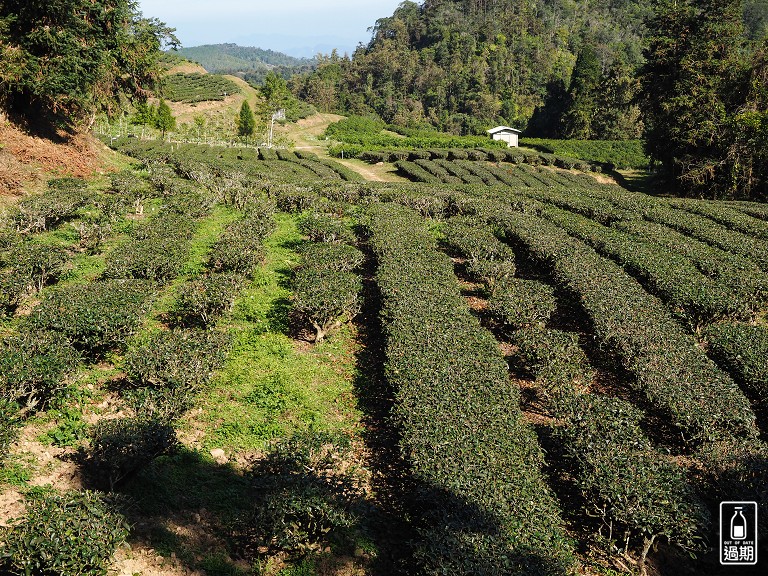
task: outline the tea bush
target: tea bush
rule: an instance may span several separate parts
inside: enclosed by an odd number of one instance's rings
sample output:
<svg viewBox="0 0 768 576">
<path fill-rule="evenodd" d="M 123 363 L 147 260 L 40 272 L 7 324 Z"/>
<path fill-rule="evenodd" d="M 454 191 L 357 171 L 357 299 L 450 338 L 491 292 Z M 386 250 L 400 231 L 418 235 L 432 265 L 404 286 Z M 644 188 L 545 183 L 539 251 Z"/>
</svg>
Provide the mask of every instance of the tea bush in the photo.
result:
<svg viewBox="0 0 768 576">
<path fill-rule="evenodd" d="M 686 477 L 684 469 L 655 452 L 639 426 L 643 413 L 621 399 L 588 394 L 579 396 L 574 400 L 573 411 L 566 425 L 557 429 L 557 435 L 569 459 L 573 461 L 578 470 L 576 481 L 592 510 L 599 510 L 604 524 L 613 526 L 611 532 L 617 542 L 633 544 L 639 551 L 641 567 L 654 540 L 662 537 L 686 550 L 693 551 L 706 549 L 703 535 L 709 531 L 709 515 L 705 506 L 695 495 Z"/>
<path fill-rule="evenodd" d="M 75 185 L 59 187 L 49 185 L 49 190 L 42 194 L 29 196 L 19 202 L 11 215 L 11 221 L 17 230 L 23 233 L 36 233 L 45 231 L 67 220 L 76 217 L 80 209 L 88 203 L 90 196 L 84 189 L 86 183 L 77 180 Z"/>
<path fill-rule="evenodd" d="M 257 498 L 251 512 L 240 518 L 236 532 L 239 547 L 246 557 L 255 559 L 264 555 L 264 551 L 287 553 L 295 557 L 321 553 L 330 545 L 337 551 L 355 550 L 355 533 L 359 528 L 364 492 L 359 475 L 354 468 L 343 469 L 338 465 L 353 458 L 349 439 L 337 434 L 311 432 L 292 436 L 275 444 L 265 458 L 260 460 L 249 473 Z"/>
<path fill-rule="evenodd" d="M 543 458 L 534 433 L 524 422 L 519 407 L 519 389 L 510 385 L 508 371 L 495 340 L 470 313 L 458 287 L 450 259 L 438 251 L 435 240 L 417 213 L 397 205 L 371 205 L 365 222 L 371 235 L 370 241 L 379 264 L 376 277 L 383 299 L 382 319 L 385 338 L 385 375 L 395 391 L 394 416 L 401 435 L 400 447 L 416 483 L 407 500 L 417 534 L 412 546 L 419 574 L 566 574 L 574 563 L 573 550 L 563 529 L 558 505 L 542 474 Z"/>
<path fill-rule="evenodd" d="M 0 468 L 2 468 L 3 462 L 9 452 L 10 446 L 16 439 L 22 422 L 19 413 L 19 405 L 3 396 L 0 399 Z"/>
<path fill-rule="evenodd" d="M 249 216 L 242 220 L 229 225 L 210 249 L 207 267 L 214 272 L 231 272 L 249 277 L 263 260 L 265 254 L 262 241 L 274 230 L 274 221 L 271 216 L 263 215 L 257 212 L 253 216 Z"/>
<path fill-rule="evenodd" d="M 761 326 L 754 326 L 739 324 L 723 324 L 710 327 L 705 333 L 709 348 L 710 354 L 718 363 L 729 371 L 737 381 L 741 382 L 753 398 L 762 401 L 768 396 L 768 328 Z"/>
<path fill-rule="evenodd" d="M 62 494 L 46 493 L 34 496 L 27 502 L 25 514 L 2 531 L 0 550 L 0 565 L 12 574 L 63 574 L 75 576 L 107 576 L 115 549 L 128 537 L 129 528 L 125 519 L 99 493 L 90 491 L 72 492 Z"/>
<path fill-rule="evenodd" d="M 213 326 L 218 318 L 227 311 L 231 310 L 236 296 L 242 284 L 242 280 L 240 276 L 230 273 L 213 273 L 197 279 L 186 282 L 182 287 L 172 308 L 169 315 L 173 323 L 179 326 L 209 328 Z"/>
<path fill-rule="evenodd" d="M 633 386 L 662 415 L 680 431 L 682 440 L 693 448 L 702 442 L 732 435 L 749 437 L 756 435 L 755 416 L 748 401 L 733 381 L 712 362 L 673 318 L 661 302 L 649 294 L 618 265 L 600 256 L 596 252 L 551 223 L 530 214 L 520 214 L 510 210 L 506 214 L 499 212 L 493 218 L 505 229 L 508 239 L 525 248 L 533 259 L 551 269 L 556 282 L 573 295 L 589 317 L 597 340 L 618 358 L 622 367 L 634 376 Z"/>
<path fill-rule="evenodd" d="M 18 333 L 0 338 L 0 397 L 6 400 L 30 406 L 44 407 L 61 390 L 66 386 L 66 378 L 76 367 L 81 356 L 72 346 L 65 335 L 53 331 L 37 329 L 30 329 L 23 327 Z"/>
<path fill-rule="evenodd" d="M 316 243 L 310 243 L 302 247 L 300 251 L 305 265 L 318 269 L 333 270 L 343 272 L 352 272 L 361 266 L 364 260 L 364 254 L 355 247 L 344 244 Z"/>
<path fill-rule="evenodd" d="M 112 492 L 118 484 L 150 463 L 159 456 L 170 453 L 179 445 L 175 431 L 171 425 L 161 420 L 135 417 L 129 418 L 101 419 L 91 431 L 90 446 L 87 456 L 86 467 L 93 480 Z"/>
<path fill-rule="evenodd" d="M 30 287 L 37 291 L 42 290 L 44 286 L 58 279 L 63 272 L 68 261 L 67 253 L 61 248 L 43 245 L 32 242 L 25 242 L 14 247 L 3 259 L 6 265 L 10 267 L 19 280 L 25 279 Z"/>
<path fill-rule="evenodd" d="M 343 221 L 329 214 L 311 212 L 302 215 L 299 219 L 298 224 L 299 230 L 313 242 L 349 243 L 353 243 L 355 239 L 352 233 Z"/>
<path fill-rule="evenodd" d="M 176 277 L 187 258 L 190 240 L 194 230 L 194 222 L 189 218 L 178 214 L 168 213 L 159 216 L 135 230 L 132 238 L 108 255 L 104 274 L 105 278 L 125 278 L 144 279 L 165 282 Z"/>
<path fill-rule="evenodd" d="M 539 281 L 510 278 L 496 286 L 488 302 L 489 310 L 494 317 L 506 327 L 513 328 L 546 324 L 556 309 L 557 303 L 553 288 Z"/>
<path fill-rule="evenodd" d="M 533 376 L 549 403 L 551 412 L 558 418 L 572 411 L 572 402 L 577 393 L 583 392 L 592 382 L 594 375 L 586 355 L 579 345 L 577 334 L 558 330 L 544 329 L 538 326 L 531 326 L 516 330 L 509 340 L 517 347 L 513 357 L 514 364 L 518 370 Z"/>
<path fill-rule="evenodd" d="M 187 389 L 197 392 L 208 383 L 214 371 L 220 367 L 226 355 L 229 342 L 219 333 L 193 330 L 164 330 L 153 334 L 144 339 L 131 343 L 125 355 L 122 366 L 128 380 L 136 386 L 164 389 Z"/>
<path fill-rule="evenodd" d="M 315 331 L 315 343 L 321 342 L 329 332 L 339 327 L 344 322 L 352 319 L 360 310 L 359 295 L 362 289 L 362 280 L 354 273 L 330 269 L 310 267 L 301 267 L 295 272 L 293 280 L 293 310 L 303 321 L 311 325 Z"/>
<path fill-rule="evenodd" d="M 49 292 L 30 317 L 30 327 L 34 330 L 44 330 L 58 333 L 63 336 L 77 349 L 92 358 L 98 357 L 105 352 L 122 347 L 130 336 L 135 332 L 147 308 L 154 291 L 154 285 L 148 282 L 131 280 L 108 280 L 82 285 L 72 285 Z"/>
</svg>

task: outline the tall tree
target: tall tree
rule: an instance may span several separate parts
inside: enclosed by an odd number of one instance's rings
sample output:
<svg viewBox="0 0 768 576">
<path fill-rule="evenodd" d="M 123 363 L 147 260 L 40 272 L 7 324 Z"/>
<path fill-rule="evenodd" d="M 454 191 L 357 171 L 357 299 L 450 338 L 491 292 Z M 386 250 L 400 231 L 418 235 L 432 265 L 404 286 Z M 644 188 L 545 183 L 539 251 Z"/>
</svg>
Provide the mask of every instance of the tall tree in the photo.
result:
<svg viewBox="0 0 768 576">
<path fill-rule="evenodd" d="M 236 122 L 238 132 L 238 136 L 245 137 L 247 143 L 249 137 L 254 134 L 256 122 L 253 113 L 246 99 L 244 100 L 241 106 Z"/>
<path fill-rule="evenodd" d="M 569 91 L 569 105 L 563 117 L 563 126 L 562 131 L 567 138 L 588 139 L 594 136 L 592 127 L 594 116 L 596 112 L 596 103 L 601 82 L 602 74 L 601 64 L 594 46 L 586 43 L 579 52 L 572 75 Z"/>
<path fill-rule="evenodd" d="M 167 132 L 175 130 L 176 126 L 176 119 L 173 115 L 169 105 L 163 100 L 161 100 L 158 106 L 155 116 L 155 127 L 161 131 L 163 140 Z"/>
<path fill-rule="evenodd" d="M 662 174 L 675 183 L 683 193 L 711 197 L 731 197 L 743 193 L 743 175 L 738 167 L 741 159 L 728 153 L 729 144 L 739 136 L 733 131 L 735 117 L 745 105 L 751 65 L 748 57 L 754 53 L 749 49 L 742 20 L 742 2 L 738 0 L 666 0 L 660 3 L 656 16 L 648 23 L 651 34 L 641 78 L 646 148 L 651 158 L 659 163 Z"/>
<path fill-rule="evenodd" d="M 10 112 L 30 120 L 55 117 L 62 122 L 92 121 L 98 109 L 115 110 L 121 93 L 145 100 L 160 73 L 158 65 L 159 50 L 163 43 L 178 44 L 172 29 L 155 19 L 143 19 L 134 0 L 50 0 L 45 2 L 24 0 L 3 0 L 0 4 L 0 105 Z"/>
</svg>

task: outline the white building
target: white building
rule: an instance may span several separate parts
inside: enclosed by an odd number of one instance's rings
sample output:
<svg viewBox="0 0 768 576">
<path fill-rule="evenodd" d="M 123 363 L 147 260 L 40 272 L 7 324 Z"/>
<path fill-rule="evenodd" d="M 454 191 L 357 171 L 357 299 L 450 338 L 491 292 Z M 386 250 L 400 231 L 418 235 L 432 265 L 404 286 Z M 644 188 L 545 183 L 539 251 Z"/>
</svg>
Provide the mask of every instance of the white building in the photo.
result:
<svg viewBox="0 0 768 576">
<path fill-rule="evenodd" d="M 503 141 L 507 142 L 508 147 L 518 147 L 518 141 L 521 131 L 507 126 L 499 126 L 487 131 L 487 133 L 491 136 L 493 140 Z"/>
</svg>

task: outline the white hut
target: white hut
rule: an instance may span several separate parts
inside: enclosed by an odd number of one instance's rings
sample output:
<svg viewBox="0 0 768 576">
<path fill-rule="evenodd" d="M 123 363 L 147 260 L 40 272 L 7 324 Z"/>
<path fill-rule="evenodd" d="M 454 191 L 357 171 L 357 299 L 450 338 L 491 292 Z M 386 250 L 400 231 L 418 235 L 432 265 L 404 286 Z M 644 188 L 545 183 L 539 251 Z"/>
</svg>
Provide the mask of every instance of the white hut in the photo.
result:
<svg viewBox="0 0 768 576">
<path fill-rule="evenodd" d="M 518 147 L 518 141 L 521 131 L 507 126 L 499 126 L 487 131 L 487 133 L 491 136 L 493 140 L 503 141 L 507 142 L 508 147 Z"/>
</svg>

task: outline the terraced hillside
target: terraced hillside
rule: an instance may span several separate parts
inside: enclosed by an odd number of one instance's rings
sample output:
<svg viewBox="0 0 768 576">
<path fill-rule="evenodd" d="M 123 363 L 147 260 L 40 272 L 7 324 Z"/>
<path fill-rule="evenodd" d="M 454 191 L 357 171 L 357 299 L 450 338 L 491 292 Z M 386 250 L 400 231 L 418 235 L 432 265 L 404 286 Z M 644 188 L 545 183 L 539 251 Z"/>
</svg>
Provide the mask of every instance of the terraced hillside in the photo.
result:
<svg viewBox="0 0 768 576">
<path fill-rule="evenodd" d="M 76 546 L 93 548 L 93 569 L 140 567 L 148 573 L 287 574 L 724 574 L 716 554 L 718 505 L 721 500 L 757 500 L 766 529 L 768 346 L 768 213 L 761 204 L 675 200 L 635 193 L 562 165 L 552 156 L 516 160 L 500 151 L 419 151 L 398 160 L 400 173 L 425 182 L 366 182 L 343 165 L 305 152 L 162 145 L 125 140 L 113 143 L 136 164 L 104 182 L 52 181 L 46 194 L 28 197 L 4 216 L 1 238 L 0 408 L 5 418 L 3 490 L 26 504 L 0 507 L 2 523 L 18 515 L 4 535 L 5 565 L 18 572 L 34 554 L 27 537 L 53 533 L 65 510 L 79 511 L 71 530 L 88 535 L 106 517 L 116 529 L 97 543 L 81 536 Z M 55 554 L 72 554 L 64 541 Z"/>
</svg>

